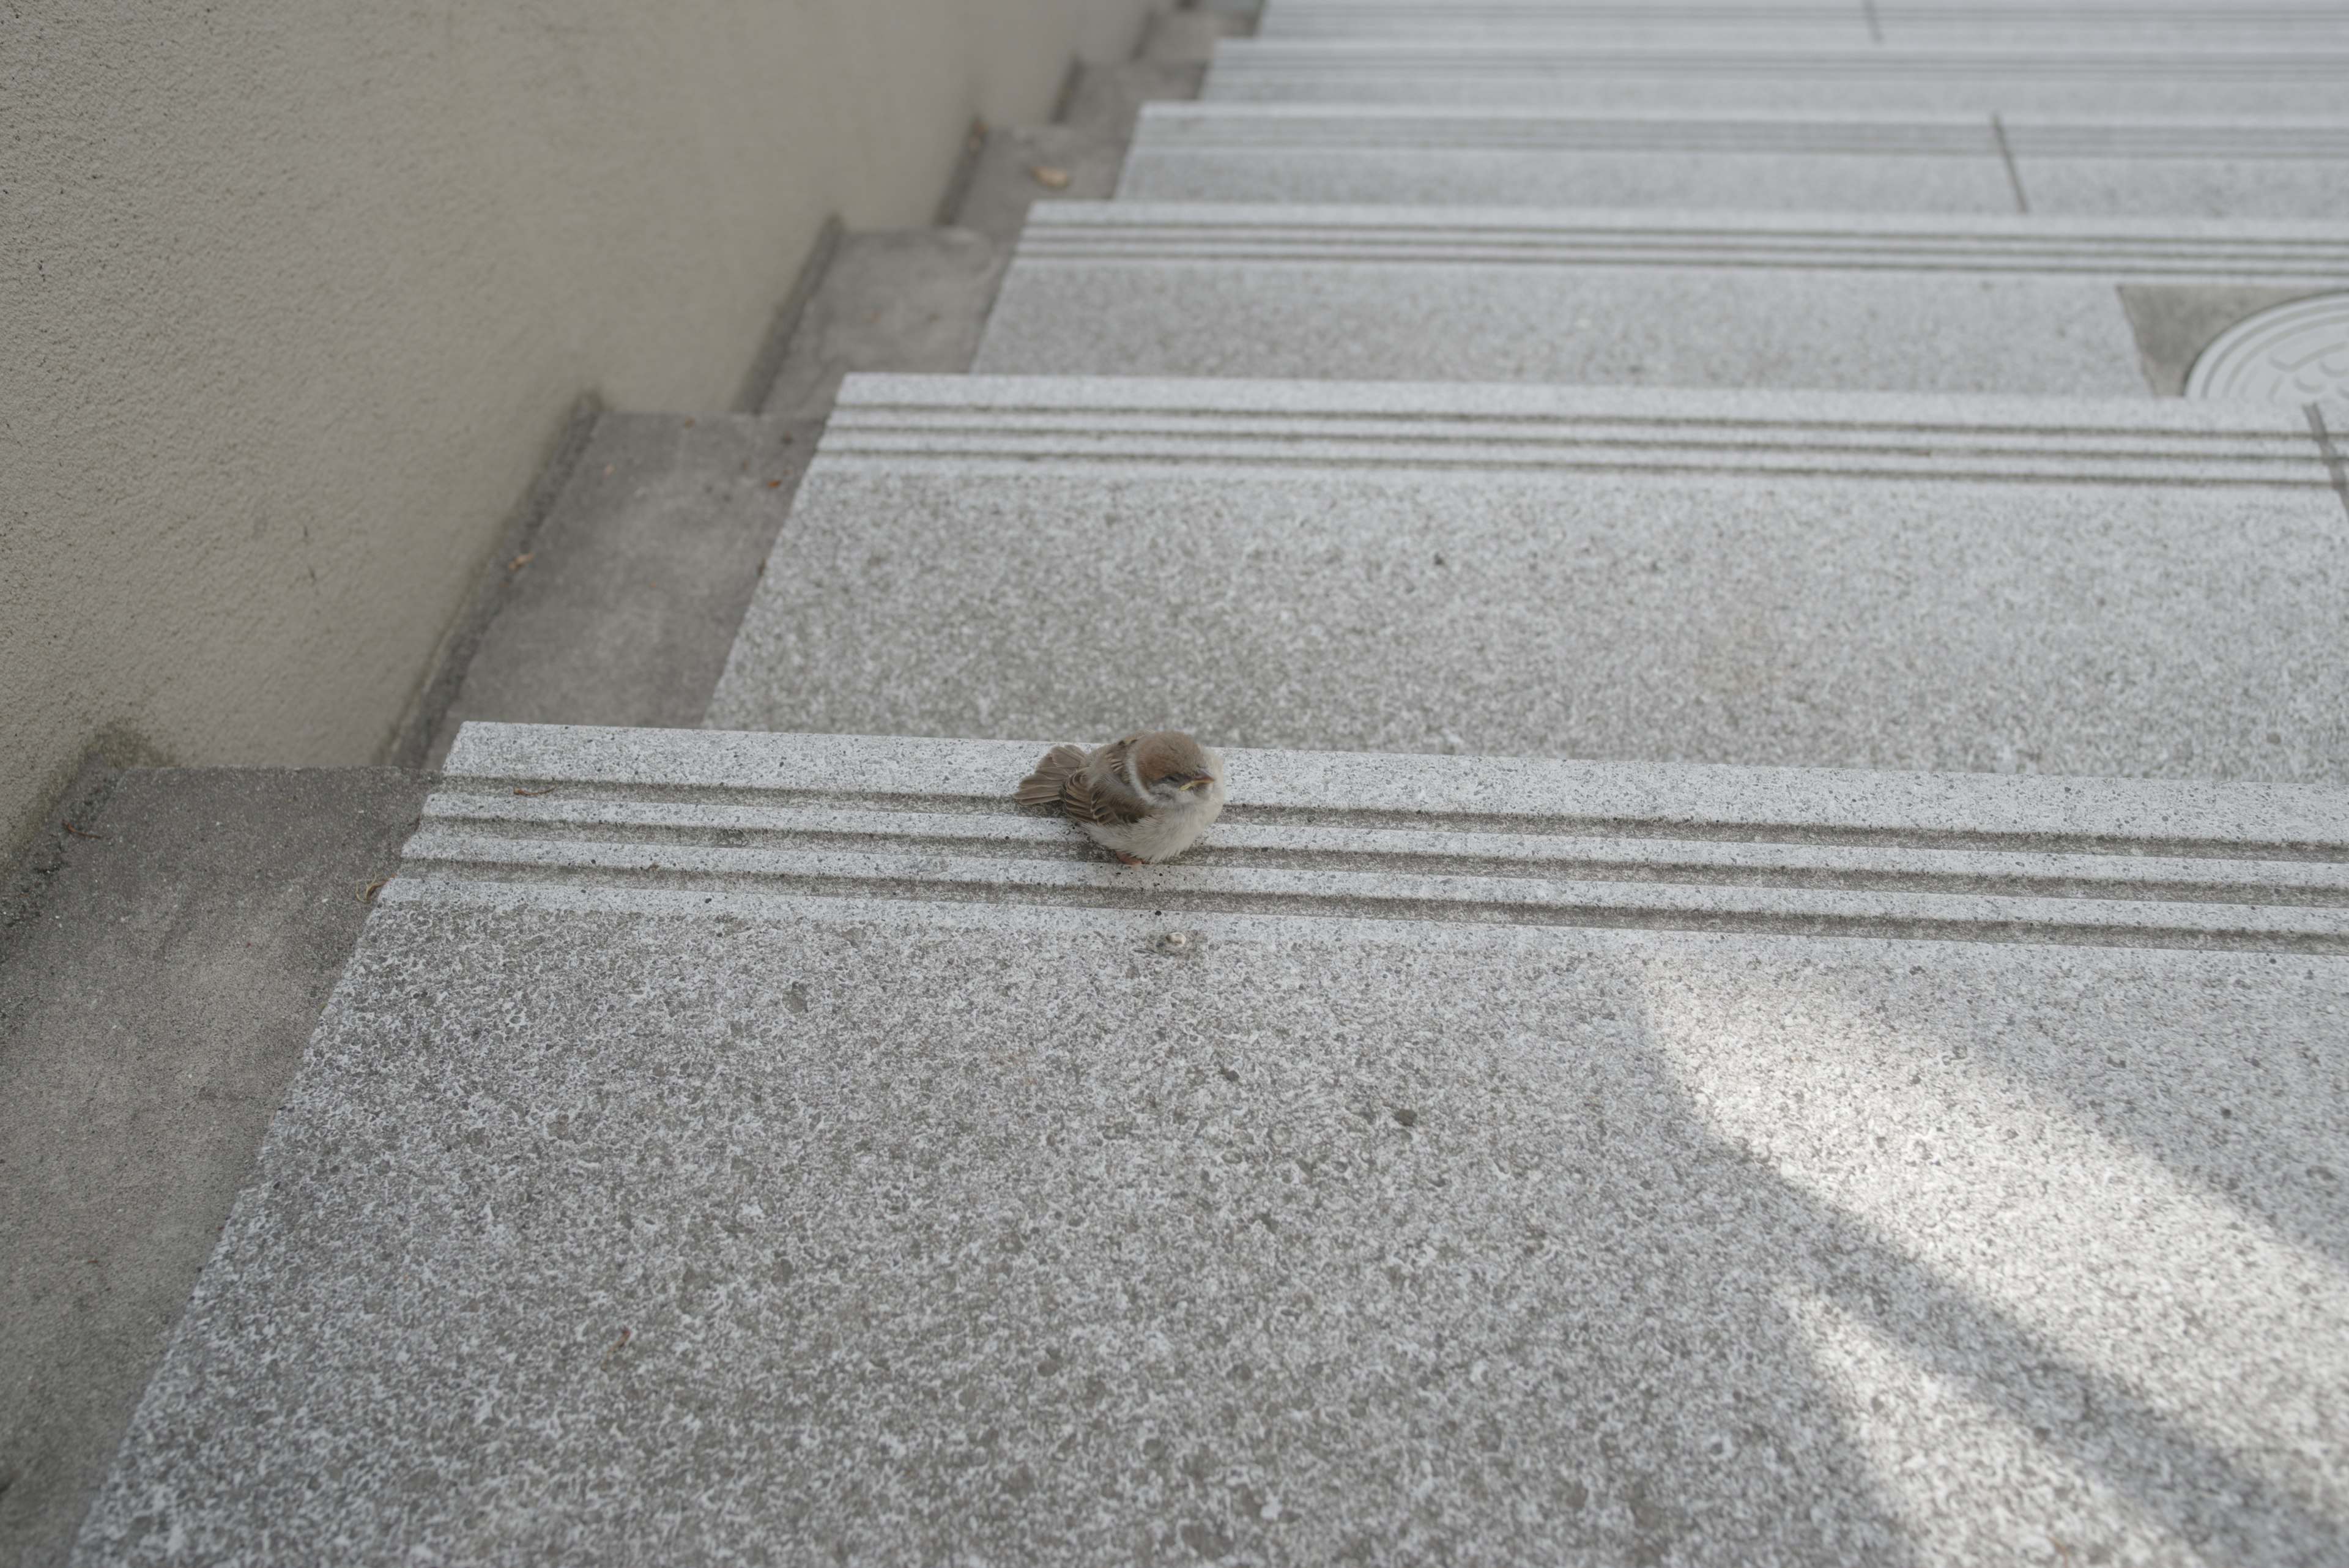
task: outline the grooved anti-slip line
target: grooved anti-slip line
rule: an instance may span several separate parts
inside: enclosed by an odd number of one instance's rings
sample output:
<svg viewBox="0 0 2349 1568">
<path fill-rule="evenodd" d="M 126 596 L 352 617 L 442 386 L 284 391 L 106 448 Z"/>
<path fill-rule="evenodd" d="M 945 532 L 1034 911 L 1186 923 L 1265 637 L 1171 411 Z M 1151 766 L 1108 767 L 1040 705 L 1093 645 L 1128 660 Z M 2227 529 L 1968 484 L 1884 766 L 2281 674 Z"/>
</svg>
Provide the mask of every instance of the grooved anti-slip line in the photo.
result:
<svg viewBox="0 0 2349 1568">
<path fill-rule="evenodd" d="M 1448 47 L 1371 41 L 1361 44 L 1282 39 L 1230 41 L 1218 50 L 1215 70 L 1224 86 L 1303 81 L 1533 78 L 1559 76 L 1785 78 L 1795 76 L 1879 81 L 1889 78 L 1927 80 L 1996 77 L 2017 80 L 2072 80 L 2285 83 L 2339 78 L 2349 54 L 2336 47 L 2300 51 L 2025 51 L 1861 47 L 1824 49 L 1719 50 L 1506 46 L 1478 43 Z"/>
<path fill-rule="evenodd" d="M 1170 105 L 1144 118 L 1137 148 L 1144 156 L 1178 157 L 1205 151 L 1278 158 L 1304 150 L 1643 151 L 1696 150 L 1760 152 L 1969 155 L 1996 151 L 1996 139 L 1975 120 L 1737 118 L 1659 119 L 1642 115 L 1561 115 L 1525 109 L 1485 111 L 1414 105 L 1375 115 L 1340 105 L 1288 105 L 1239 100 Z M 2030 113 L 2009 118 L 2001 110 L 2002 134 L 2014 154 L 2047 157 L 2243 158 L 2265 161 L 2334 161 L 2349 155 L 2349 123 L 2338 119 L 2237 123 L 2074 120 Z"/>
</svg>

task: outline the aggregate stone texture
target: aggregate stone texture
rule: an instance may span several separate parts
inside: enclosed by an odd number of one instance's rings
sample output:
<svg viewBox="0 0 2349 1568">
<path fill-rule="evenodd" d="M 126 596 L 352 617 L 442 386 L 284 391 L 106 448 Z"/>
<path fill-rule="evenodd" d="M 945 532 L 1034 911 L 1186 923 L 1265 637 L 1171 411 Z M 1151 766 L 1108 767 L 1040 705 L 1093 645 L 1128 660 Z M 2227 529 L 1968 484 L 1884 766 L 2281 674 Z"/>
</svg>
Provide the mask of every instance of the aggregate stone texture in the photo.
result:
<svg viewBox="0 0 2349 1568">
<path fill-rule="evenodd" d="M 40 857 L 36 890 L 19 899 L 0 941 L 0 1314 L 8 1335 L 0 1357 L 0 1562 L 30 1566 L 62 1563 L 172 1333 L 367 915 L 367 886 L 391 874 L 427 791 L 422 775 L 389 770 L 137 769 L 117 774 L 102 803 L 77 799 L 58 854 Z"/>
<path fill-rule="evenodd" d="M 1636 40 L 1579 43 L 1505 31 L 1487 36 L 1348 40 L 1227 39 L 1219 45 L 1200 95 L 1212 101 L 1538 107 L 1564 113 L 1854 112 L 2164 116 L 2327 116 L 2340 113 L 2338 83 L 2349 75 L 2349 46 L 2335 36 L 2251 46 L 2168 40 L 2152 46 L 2085 41 L 2074 47 L 2020 42 L 2004 47 L 1760 45 L 1731 36 L 1717 46 L 1657 47 Z"/>
<path fill-rule="evenodd" d="M 510 562 L 497 610 L 468 664 L 433 751 L 437 759 L 466 721 L 691 726 L 698 723 L 724 665 L 732 637 L 823 426 L 753 416 L 599 415 L 589 441 L 525 556 Z"/>
<path fill-rule="evenodd" d="M 1123 199 L 1146 201 L 1744 208 L 2349 220 L 2349 196 L 2338 173 L 2349 151 L 2349 121 L 2064 119 L 2026 116 L 1568 116 L 1525 109 L 1454 109 L 1396 104 L 1366 110 L 1338 106 L 1228 103 L 1149 106 L 1116 188 Z"/>
<path fill-rule="evenodd" d="M 2338 1189 L 2349 1147 L 2349 959 L 2313 953 L 1453 926 L 1434 922 L 759 893 L 750 882 L 473 877 L 412 862 L 384 895 L 75 1555 L 98 1563 L 1940 1563 L 1961 1560 L 2313 1564 L 2349 1549 L 2349 1237 Z M 453 788 L 550 787 L 594 808 L 606 834 L 713 807 L 900 789 L 995 820 L 958 783 L 1014 748 L 918 759 L 843 739 L 492 732 L 452 755 Z M 1263 759 L 1276 775 L 1378 786 L 1377 758 Z M 1478 798 L 1485 759 L 1423 760 L 1439 796 Z M 2042 831 L 2104 820 L 2020 779 Z M 1841 786 L 1776 780 L 1795 820 Z M 1129 874 L 1137 889 L 1179 886 L 1181 865 Z M 1531 785 L 1499 763 L 1495 806 Z"/>
<path fill-rule="evenodd" d="M 2349 781 L 2349 504 L 2302 410 L 2241 405 L 1266 383 L 876 378 L 850 382 L 708 716 L 716 729 L 1104 739 L 1142 724 L 1179 724 L 1218 744 L 1814 766 Z"/>
<path fill-rule="evenodd" d="M 1572 0 L 1273 0 L 1259 25 L 1258 36 L 1277 39 L 1454 39 L 1482 36 L 1583 44 L 1631 39 L 1701 44 L 1811 42 L 1852 45 L 1992 47 L 2212 44 L 2286 47 L 2349 43 L 2349 20 L 2335 5 L 2318 3 L 2232 6 L 2167 0 L 2148 5 L 2135 0 L 2057 4 L 1942 4 L 1936 0 L 1744 0 L 1736 5 L 1703 0 L 1629 6 L 1605 0 L 1585 5 Z"/>
<path fill-rule="evenodd" d="M 2327 291 L 2349 284 L 2349 226 L 1989 215 L 1275 205 L 1122 202 L 1065 203 L 1034 212 L 971 367 L 980 374 L 1293 377 L 1711 387 L 1775 387 L 2113 397 L 2152 393 L 2118 288 L 2136 284 Z"/>
</svg>

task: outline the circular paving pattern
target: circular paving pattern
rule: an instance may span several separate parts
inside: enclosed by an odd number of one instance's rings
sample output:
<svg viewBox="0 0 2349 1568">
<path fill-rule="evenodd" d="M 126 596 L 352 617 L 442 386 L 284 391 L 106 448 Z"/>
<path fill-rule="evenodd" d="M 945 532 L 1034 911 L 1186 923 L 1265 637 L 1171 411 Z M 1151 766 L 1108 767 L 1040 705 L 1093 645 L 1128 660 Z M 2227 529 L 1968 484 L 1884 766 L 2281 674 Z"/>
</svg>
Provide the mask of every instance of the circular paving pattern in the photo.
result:
<svg viewBox="0 0 2349 1568">
<path fill-rule="evenodd" d="M 2200 353 L 2183 389 L 2187 397 L 2222 400 L 2251 400 L 2299 404 L 2325 400 L 2349 400 L 2349 292 L 2293 301 L 2256 313 L 2227 329 Z"/>
</svg>

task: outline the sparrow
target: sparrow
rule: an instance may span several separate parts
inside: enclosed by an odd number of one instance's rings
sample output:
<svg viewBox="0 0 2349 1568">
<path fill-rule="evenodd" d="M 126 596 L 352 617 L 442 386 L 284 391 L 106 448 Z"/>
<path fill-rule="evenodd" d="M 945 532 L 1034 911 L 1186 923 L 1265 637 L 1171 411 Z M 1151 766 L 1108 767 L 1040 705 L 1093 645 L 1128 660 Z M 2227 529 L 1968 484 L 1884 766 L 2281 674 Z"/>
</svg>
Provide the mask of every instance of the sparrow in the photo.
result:
<svg viewBox="0 0 2349 1568">
<path fill-rule="evenodd" d="M 1089 753 L 1075 745 L 1055 745 L 1017 789 L 1014 798 L 1020 805 L 1055 807 L 1080 825 L 1089 836 L 1128 865 L 1152 864 L 1173 858 L 1195 843 L 1222 810 L 1226 798 L 1222 758 L 1189 735 L 1174 730 L 1132 733 Z"/>
</svg>

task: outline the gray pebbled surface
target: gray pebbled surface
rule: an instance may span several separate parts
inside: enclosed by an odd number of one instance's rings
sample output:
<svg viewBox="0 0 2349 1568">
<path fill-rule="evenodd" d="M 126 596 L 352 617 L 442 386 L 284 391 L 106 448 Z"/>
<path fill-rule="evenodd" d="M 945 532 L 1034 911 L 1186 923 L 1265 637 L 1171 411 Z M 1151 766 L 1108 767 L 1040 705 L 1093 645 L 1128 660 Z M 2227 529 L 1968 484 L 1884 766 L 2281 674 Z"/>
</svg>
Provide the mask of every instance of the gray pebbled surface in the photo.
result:
<svg viewBox="0 0 2349 1568">
<path fill-rule="evenodd" d="M 1732 37 L 1719 47 L 1655 47 L 1608 40 L 1587 46 L 1505 34 L 1485 39 L 1227 40 L 1219 46 L 1200 96 L 1214 101 L 1540 107 L 1568 113 L 1850 112 L 2178 116 L 2334 115 L 2340 111 L 2338 84 L 2349 72 L 2349 49 L 2334 39 L 2251 48 L 2189 44 L 2133 48 L 2126 43 L 2050 49 L 2034 44 L 2008 48 L 1851 46 L 1759 47 Z"/>
<path fill-rule="evenodd" d="M 1032 215 L 972 368 L 984 374 L 1313 377 L 1332 379 L 1438 379 L 1664 386 L 1818 388 L 2121 397 L 2150 391 L 2116 287 L 2135 284 L 2327 290 L 2349 277 L 2349 226 L 1991 215 L 1265 205 L 1112 201 L 1040 209 Z"/>
<path fill-rule="evenodd" d="M 2337 172 L 2349 150 L 2349 121 L 2053 120 L 2023 116 L 1731 117 L 1711 114 L 1576 118 L 1532 110 L 1457 109 L 1397 104 L 1377 108 L 1223 102 L 1147 107 L 1117 187 L 1125 200 L 1920 211 L 2292 219 L 2349 218 L 2349 197 Z"/>
<path fill-rule="evenodd" d="M 67 836 L 20 919 L 0 933 L 0 1314 L 7 1342 L 0 1359 L 0 1563 L 61 1563 L 203 1266 L 369 909 L 358 898 L 367 883 L 390 874 L 427 791 L 423 775 L 392 771 L 130 769 L 117 777 L 105 802 L 72 819 L 98 839 Z"/>
<path fill-rule="evenodd" d="M 2349 1244 L 2337 1189 L 2349 1150 L 2349 961 L 2296 956 L 1575 931 L 756 897 L 740 892 L 501 885 L 404 875 L 387 891 L 87 1532 L 78 1562 L 1423 1562 L 1933 1563 L 1992 1559 L 2298 1564 L 2349 1545 L 2343 1393 L 2349 1392 Z M 772 774 L 695 762 L 730 738 L 677 736 L 681 765 L 662 769 L 657 738 L 630 741 L 654 789 L 763 784 Z M 566 770 L 512 731 L 513 781 Z M 839 788 L 859 788 L 854 747 L 815 742 Z"/>
<path fill-rule="evenodd" d="M 2349 219 L 2349 200 L 2337 175 L 2343 160 L 2335 153 L 2320 158 L 2194 154 L 2155 160 L 2137 157 L 2037 156 L 2019 151 L 2015 161 L 2033 213 L 2155 216 L 2164 213 L 2194 218 Z"/>
<path fill-rule="evenodd" d="M 1830 388 L 2120 397 L 2147 395 L 2127 320 L 2109 282 L 2085 278 L 1968 277 L 1961 275 L 1606 266 L 1488 268 L 1481 277 L 1458 265 L 1280 263 L 1235 258 L 1217 263 L 1040 263 L 1014 269 L 974 369 L 984 374 L 1290 377 L 1378 380 L 1444 379 L 1648 386 Z"/>
<path fill-rule="evenodd" d="M 821 432 L 820 420 L 605 413 L 521 564 L 509 564 L 501 602 L 468 666 L 430 754 L 436 763 L 463 722 L 480 720 L 690 727 L 705 710 L 766 556 Z"/>
<path fill-rule="evenodd" d="M 2299 411 L 2119 404 L 1307 384 L 873 380 L 843 404 L 708 715 L 714 728 L 953 735 L 1109 736 L 1139 722 L 1181 722 L 1217 744 L 1576 756 L 1751 764 L 2349 781 L 2349 521 Z M 1879 476 L 1846 443 L 1882 419 L 1886 443 L 1951 443 L 1951 467 Z M 2174 452 L 2151 468 L 2048 470 L 2039 448 Z M 2206 433 L 2262 430 L 2283 467 L 2224 465 Z M 1624 445 L 1585 456 L 1561 446 L 1546 470 L 1526 451 L 1542 434 Z M 2003 430 L 2040 431 L 2004 456 L 1963 456 Z M 1781 465 L 1721 471 L 1776 449 Z M 1192 403 L 1196 418 L 1149 414 Z"/>
<path fill-rule="evenodd" d="M 1225 750 L 1233 797 L 1206 840 L 1169 866 L 1130 877 L 1059 815 L 1012 810 L 1006 791 L 1035 764 L 1044 742 L 471 725 L 405 852 L 404 870 L 420 877 L 697 895 L 795 894 L 1191 912 L 2146 947 L 2349 954 L 2349 794 L 2305 786 L 1592 763 L 1540 759 Z"/>
<path fill-rule="evenodd" d="M 2283 47 L 2349 43 L 2349 21 L 2336 5 L 2307 2 L 2233 5 L 2136 0 L 1949 5 L 1940 0 L 1672 0 L 1640 5 L 1572 0 L 1273 0 L 1259 28 L 1262 36 L 1279 39 L 1531 40 L 1580 44 L 1635 39 L 1686 45 L 1784 44 L 1791 40 L 1858 45 L 1994 47 L 2001 47 L 2220 44 Z"/>
<path fill-rule="evenodd" d="M 1315 825 L 1421 827 L 1438 817 L 1464 831 L 1507 835 L 1541 824 L 1628 836 L 1779 844 L 1835 843 L 1857 834 L 1891 844 L 2034 845 L 2044 849 L 2091 846 L 2130 857 L 2171 852 L 2218 860 L 2289 852 L 2323 864 L 2349 864 L 2349 793 L 2320 785 L 1608 763 L 1527 757 L 1248 751 L 1232 780 L 1226 825 L 1257 815 L 1288 832 Z M 459 793 L 529 787 L 509 808 L 592 824 L 623 800 L 668 801 L 667 825 L 685 824 L 698 792 L 730 792 L 772 805 L 815 808 L 851 801 L 898 815 L 946 810 L 1058 828 L 1071 846 L 1083 842 L 1051 818 L 1011 810 L 1009 791 L 1045 742 L 474 724 L 463 733 L 429 816 Z M 1152 872 L 1121 879 L 1129 886 L 1160 886 Z"/>
<path fill-rule="evenodd" d="M 1850 120 L 1796 135 L 1794 121 L 1688 116 L 1574 119 L 1529 110 L 1481 112 L 1399 104 L 1366 109 L 1336 106 L 1220 102 L 1152 106 L 1144 109 L 1116 190 L 1134 201 L 1645 207 L 1772 207 L 1887 211 L 2013 211 L 2016 198 L 1987 123 L 1953 117 L 1926 129 Z"/>
</svg>

